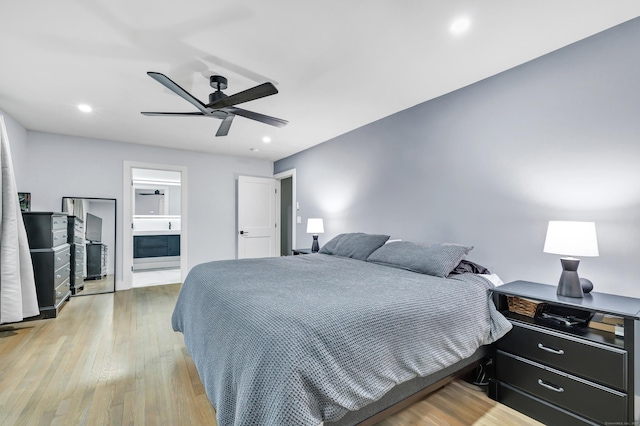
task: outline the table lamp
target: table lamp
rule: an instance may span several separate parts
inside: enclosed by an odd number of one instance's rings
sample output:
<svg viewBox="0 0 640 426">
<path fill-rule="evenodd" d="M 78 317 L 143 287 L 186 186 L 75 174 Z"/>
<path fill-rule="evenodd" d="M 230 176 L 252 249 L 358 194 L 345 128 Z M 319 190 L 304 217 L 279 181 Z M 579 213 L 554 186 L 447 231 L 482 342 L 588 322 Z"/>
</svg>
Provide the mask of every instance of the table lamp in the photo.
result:
<svg viewBox="0 0 640 426">
<path fill-rule="evenodd" d="M 595 222 L 559 221 L 549 221 L 543 252 L 564 255 L 561 260 L 563 270 L 559 282 L 557 290 L 557 295 L 578 298 L 582 298 L 584 294 L 577 271 L 579 263 L 579 259 L 570 256 L 599 256 L 597 242 Z"/>
<path fill-rule="evenodd" d="M 307 222 L 307 234 L 313 234 L 313 241 L 311 249 L 312 253 L 319 252 L 318 234 L 324 233 L 323 219 L 319 218 L 309 218 Z"/>
</svg>

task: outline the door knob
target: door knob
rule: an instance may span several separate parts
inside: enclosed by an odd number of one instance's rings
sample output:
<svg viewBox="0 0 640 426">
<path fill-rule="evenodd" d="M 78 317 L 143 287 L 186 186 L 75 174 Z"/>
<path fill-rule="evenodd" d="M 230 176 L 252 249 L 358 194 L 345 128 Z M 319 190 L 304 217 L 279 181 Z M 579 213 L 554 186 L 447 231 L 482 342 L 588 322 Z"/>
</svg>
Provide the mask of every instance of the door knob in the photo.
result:
<svg viewBox="0 0 640 426">
<path fill-rule="evenodd" d="M 248 234 L 248 232 L 246 231 L 242 231 L 242 230 L 238 233 L 240 233 L 240 235 Z"/>
</svg>

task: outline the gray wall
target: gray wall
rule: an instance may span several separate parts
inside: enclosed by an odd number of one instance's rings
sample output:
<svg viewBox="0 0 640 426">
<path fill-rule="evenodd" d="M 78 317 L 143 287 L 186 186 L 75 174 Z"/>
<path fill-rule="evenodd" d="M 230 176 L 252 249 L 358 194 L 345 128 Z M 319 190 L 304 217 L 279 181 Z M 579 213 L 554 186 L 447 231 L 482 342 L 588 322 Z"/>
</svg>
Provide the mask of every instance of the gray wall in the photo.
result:
<svg viewBox="0 0 640 426">
<path fill-rule="evenodd" d="M 78 137 L 28 131 L 11 119 L 12 125 L 8 130 L 12 149 L 19 152 L 18 161 L 14 161 L 19 191 L 32 193 L 32 210 L 60 211 L 62 196 L 117 198 L 117 268 L 116 279 L 122 281 L 122 218 L 123 164 L 124 160 L 188 167 L 188 188 L 182 187 L 188 198 L 188 254 L 189 268 L 205 261 L 236 258 L 235 231 L 236 227 L 235 194 L 237 175 L 272 176 L 273 164 L 268 161 L 215 155 Z"/>
<path fill-rule="evenodd" d="M 476 246 L 467 258 L 482 263 L 506 281 L 521 279 L 556 284 L 561 272 L 559 256 L 542 253 L 548 220 L 576 220 L 595 221 L 599 239 L 600 257 L 582 259 L 579 272 L 593 281 L 597 290 L 640 297 L 640 283 L 636 269 L 640 255 L 640 18 L 612 29 L 465 88 L 388 117 L 275 163 L 275 174 L 295 167 L 302 225 L 298 225 L 297 247 L 309 247 L 311 238 L 304 230 L 307 217 L 323 217 L 326 233 L 320 236 L 321 244 L 341 232 L 378 232 L 420 243 L 442 241 L 471 244 Z"/>
</svg>

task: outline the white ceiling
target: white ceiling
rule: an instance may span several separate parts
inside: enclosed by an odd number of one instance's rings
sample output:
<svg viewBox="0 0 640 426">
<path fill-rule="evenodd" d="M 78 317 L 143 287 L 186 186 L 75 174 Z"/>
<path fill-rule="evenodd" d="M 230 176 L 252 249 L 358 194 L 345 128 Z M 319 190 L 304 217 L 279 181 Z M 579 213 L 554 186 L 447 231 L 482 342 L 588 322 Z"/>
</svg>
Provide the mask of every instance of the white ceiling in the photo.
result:
<svg viewBox="0 0 640 426">
<path fill-rule="evenodd" d="M 283 158 L 373 121 L 470 84 L 628 20 L 640 16 L 640 0 L 500 0 L 476 1 L 394 0 L 321 1 L 265 0 L 228 1 L 198 0 L 4 0 L 0 4 L 0 108 L 30 130 L 273 160 Z M 227 137 L 215 137 L 220 120 L 202 117 L 145 117 L 140 111 L 195 111 L 194 107 L 147 76 L 146 71 L 162 72 L 207 104 L 210 91 L 207 75 L 220 74 L 229 79 L 228 96 L 270 80 L 281 93 L 238 106 L 289 121 L 287 126 L 279 129 L 237 116 Z M 455 36 L 448 31 L 453 19 L 467 15 L 472 23 L 467 34 Z M 95 111 L 86 115 L 76 109 L 78 103 L 89 103 Z M 266 134 L 273 140 L 268 145 L 260 141 Z"/>
</svg>

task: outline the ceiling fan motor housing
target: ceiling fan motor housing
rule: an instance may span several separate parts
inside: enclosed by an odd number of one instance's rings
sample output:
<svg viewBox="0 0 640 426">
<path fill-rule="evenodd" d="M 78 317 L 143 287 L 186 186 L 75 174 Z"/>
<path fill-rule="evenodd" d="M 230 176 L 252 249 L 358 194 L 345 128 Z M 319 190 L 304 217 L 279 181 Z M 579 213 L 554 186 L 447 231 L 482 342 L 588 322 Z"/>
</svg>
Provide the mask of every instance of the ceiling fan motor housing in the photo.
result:
<svg viewBox="0 0 640 426">
<path fill-rule="evenodd" d="M 226 95 L 220 91 L 217 91 L 210 94 L 209 95 L 209 105 L 213 104 L 223 98 L 227 97 L 227 95 Z"/>
<path fill-rule="evenodd" d="M 227 80 L 225 77 L 217 75 L 213 75 L 211 76 L 210 77 L 210 86 L 217 90 L 224 90 L 228 88 Z"/>
</svg>

